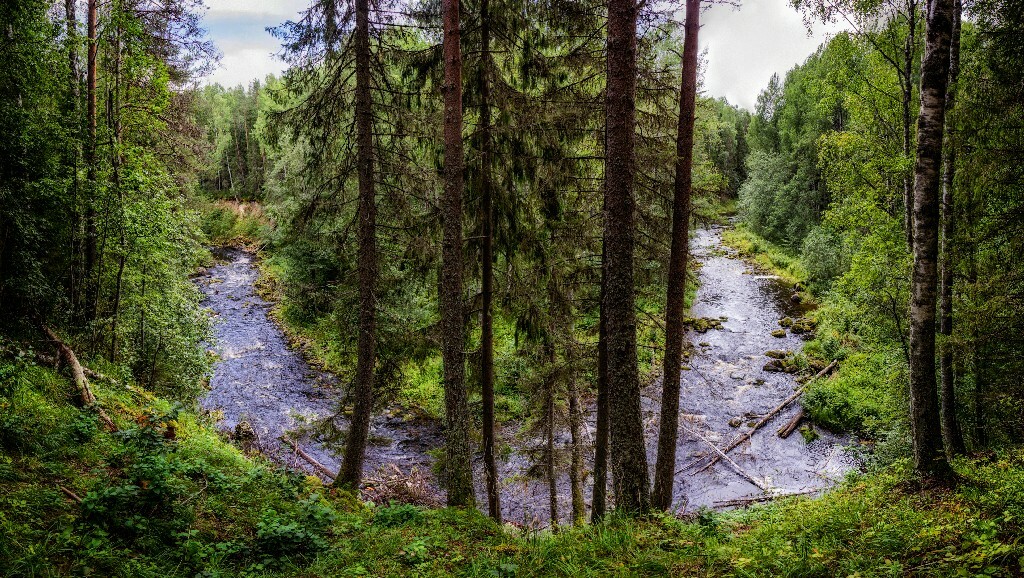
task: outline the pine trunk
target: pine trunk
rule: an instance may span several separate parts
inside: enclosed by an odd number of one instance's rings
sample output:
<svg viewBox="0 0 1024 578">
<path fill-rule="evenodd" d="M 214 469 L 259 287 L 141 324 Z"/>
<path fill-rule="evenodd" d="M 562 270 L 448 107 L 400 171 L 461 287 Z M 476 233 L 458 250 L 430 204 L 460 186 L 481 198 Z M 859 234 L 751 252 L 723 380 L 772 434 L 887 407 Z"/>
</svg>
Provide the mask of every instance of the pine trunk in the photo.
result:
<svg viewBox="0 0 1024 578">
<path fill-rule="evenodd" d="M 360 305 L 359 312 L 357 346 L 357 363 L 354 387 L 354 406 L 342 466 L 335 481 L 336 485 L 358 490 L 362 475 L 363 465 L 374 399 L 376 351 L 376 287 L 378 272 L 376 237 L 376 207 L 374 178 L 373 119 L 371 88 L 371 57 L 369 37 L 369 0 L 356 0 L 356 22 L 355 37 L 356 81 L 355 104 L 357 139 L 358 209 L 358 250 L 357 263 Z"/>
<path fill-rule="evenodd" d="M 444 187 L 441 212 L 443 223 L 442 264 L 440 292 L 442 359 L 443 358 L 446 419 L 446 446 L 445 481 L 448 506 L 472 506 L 474 501 L 469 434 L 469 416 L 464 363 L 463 272 L 462 249 L 463 159 L 462 136 L 462 60 L 460 44 L 459 0 L 442 0 L 444 79 L 442 90 L 444 101 Z"/>
<path fill-rule="evenodd" d="M 678 125 L 670 257 L 667 285 L 666 329 L 660 426 L 652 505 L 666 511 L 672 506 L 676 451 L 679 425 L 680 379 L 684 331 L 683 322 L 688 256 L 690 200 L 691 196 L 697 69 L 697 60 L 700 0 L 687 0 Z"/>
<path fill-rule="evenodd" d="M 913 269 L 911 281 L 910 326 L 910 407 L 915 466 L 922 475 L 931 478 L 944 478 L 950 473 L 943 449 L 936 378 L 936 342 L 937 268 L 942 147 L 943 140 L 946 91 L 950 61 L 950 47 L 953 24 L 954 0 L 931 0 L 926 29 L 926 44 L 921 73 L 921 104 L 918 126 L 917 154 L 915 168 L 913 224 Z"/>
<path fill-rule="evenodd" d="M 482 445 L 489 516 L 500 524 L 502 520 L 495 453 L 494 373 L 493 312 L 493 234 L 492 183 L 493 145 L 491 135 L 490 88 L 490 20 L 488 0 L 481 0 L 481 60 L 479 70 L 480 94 L 480 129 L 482 133 L 481 183 L 481 213 L 482 229 L 481 266 L 482 282 L 481 345 Z"/>
<path fill-rule="evenodd" d="M 608 396 L 613 484 L 617 509 L 629 514 L 642 514 L 649 510 L 650 496 L 648 469 L 640 408 L 640 393 L 637 361 L 634 272 L 635 203 L 634 194 L 635 98 L 637 70 L 637 0 L 608 0 L 607 50 L 605 190 L 605 218 L 604 239 L 608 257 L 605 303 L 607 330 Z"/>
</svg>

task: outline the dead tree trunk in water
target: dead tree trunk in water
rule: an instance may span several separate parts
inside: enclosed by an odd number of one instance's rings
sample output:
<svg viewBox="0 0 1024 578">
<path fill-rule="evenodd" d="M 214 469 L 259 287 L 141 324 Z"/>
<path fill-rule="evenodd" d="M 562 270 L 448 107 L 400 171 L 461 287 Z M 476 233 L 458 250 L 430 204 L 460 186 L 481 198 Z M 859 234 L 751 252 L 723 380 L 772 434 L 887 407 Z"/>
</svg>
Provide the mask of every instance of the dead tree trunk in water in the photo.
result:
<svg viewBox="0 0 1024 578">
<path fill-rule="evenodd" d="M 945 139 L 942 184 L 942 219 L 940 297 L 940 318 L 939 333 L 944 336 L 940 356 L 940 392 L 942 431 L 945 447 L 950 456 L 962 455 L 966 450 L 957 414 L 952 336 L 953 314 L 954 255 L 952 246 L 956 232 L 954 189 L 956 154 L 956 144 L 955 126 L 951 116 L 955 103 L 960 64 L 961 0 L 955 0 L 953 28 L 950 51 L 949 84 L 946 91 Z"/>
<path fill-rule="evenodd" d="M 637 358 L 634 273 L 635 201 L 634 196 L 635 100 L 637 69 L 637 0 L 608 0 L 607 45 L 605 192 L 604 239 L 607 255 L 605 310 L 607 327 L 608 397 L 611 439 L 611 459 L 616 508 L 630 514 L 642 514 L 649 510 L 650 496 L 648 469 L 640 408 L 640 394 Z"/>
<path fill-rule="evenodd" d="M 954 15 L 954 0 L 930 0 L 926 28 L 926 45 L 921 74 L 921 106 L 918 121 L 917 156 L 915 166 L 913 225 L 913 268 L 911 281 L 910 328 L 910 411 L 915 467 L 923 475 L 930 478 L 943 478 L 949 476 L 950 470 L 943 451 L 936 377 L 936 335 L 937 273 L 940 172 L 942 156 L 946 91 L 950 61 L 950 49 Z"/>
<path fill-rule="evenodd" d="M 459 0 L 442 0 L 444 79 L 442 90 L 444 101 L 444 189 L 441 209 L 443 224 L 442 263 L 440 295 L 442 356 L 443 360 L 446 419 L 446 478 L 447 502 L 449 506 L 473 506 L 474 500 L 469 435 L 469 416 L 467 394 L 464 376 L 464 348 L 462 233 L 463 175 L 462 116 L 462 60 L 460 44 Z"/>
<path fill-rule="evenodd" d="M 680 380 L 684 331 L 683 322 L 688 256 L 690 202 L 691 195 L 697 72 L 697 60 L 700 0 L 687 0 L 678 125 L 670 256 L 667 291 L 665 351 L 663 369 L 663 387 L 660 415 L 660 426 L 652 506 L 667 511 L 672 504 L 679 422 Z"/>
<path fill-rule="evenodd" d="M 482 223 L 481 274 L 482 309 L 481 314 L 481 383 L 482 409 L 482 443 L 489 516 L 500 524 L 502 519 L 498 486 L 498 476 L 495 458 L 494 367 L 493 316 L 493 234 L 492 180 L 493 146 L 491 134 L 490 87 L 490 27 L 489 0 L 481 0 L 481 61 L 479 69 L 480 97 L 480 129 L 482 133 L 481 182 L 481 203 L 480 216 Z"/>
<path fill-rule="evenodd" d="M 357 344 L 357 363 L 354 387 L 355 399 L 342 466 L 334 484 L 357 490 L 360 484 L 374 398 L 376 351 L 376 287 L 378 272 L 376 237 L 376 212 L 373 140 L 373 117 L 371 89 L 371 55 L 369 37 L 369 0 L 356 0 L 355 58 L 356 62 L 356 83 L 355 100 L 358 190 L 358 249 L 357 264 L 360 301 Z"/>
</svg>

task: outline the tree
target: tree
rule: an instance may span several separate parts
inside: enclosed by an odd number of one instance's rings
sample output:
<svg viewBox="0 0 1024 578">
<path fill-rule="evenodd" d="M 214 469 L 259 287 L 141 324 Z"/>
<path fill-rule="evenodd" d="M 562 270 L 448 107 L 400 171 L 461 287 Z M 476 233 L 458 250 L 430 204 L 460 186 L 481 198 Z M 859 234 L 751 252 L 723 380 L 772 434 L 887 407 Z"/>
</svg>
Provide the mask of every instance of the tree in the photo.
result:
<svg viewBox="0 0 1024 578">
<path fill-rule="evenodd" d="M 604 242 L 607 256 L 604 310 L 607 326 L 608 395 L 611 463 L 617 509 L 632 514 L 644 514 L 650 507 L 648 468 L 640 408 L 640 395 L 637 355 L 634 272 L 635 201 L 634 197 L 637 52 L 637 4 L 635 0 L 609 0 L 607 30 L 607 77 L 606 82 Z"/>
<path fill-rule="evenodd" d="M 459 0 L 442 0 L 444 79 L 442 90 L 444 102 L 443 136 L 444 142 L 444 187 L 441 212 L 443 231 L 441 276 L 440 283 L 440 332 L 444 377 L 446 457 L 445 487 L 449 506 L 472 506 L 474 502 L 471 456 L 469 442 L 469 421 L 468 398 L 465 381 L 465 363 L 464 354 L 465 328 L 463 308 L 462 211 L 463 192 L 462 103 L 462 59 L 460 43 Z"/>
<path fill-rule="evenodd" d="M 679 413 L 680 379 L 684 330 L 683 324 L 688 255 L 690 205 L 692 186 L 694 131 L 696 104 L 697 66 L 697 46 L 699 27 L 700 0 L 687 0 L 676 150 L 674 193 L 672 208 L 671 248 L 666 303 L 665 350 L 663 368 L 663 385 L 654 489 L 651 500 L 654 507 L 667 510 L 672 504 Z"/>
<path fill-rule="evenodd" d="M 376 213 L 373 130 L 373 104 L 371 94 L 371 59 L 369 25 L 369 0 L 355 0 L 356 25 L 354 37 L 356 84 L 355 104 L 358 194 L 358 232 L 359 322 L 357 345 L 357 360 L 354 390 L 355 403 L 347 437 L 344 459 L 335 483 L 358 489 L 361 478 L 370 422 L 374 404 L 374 385 L 376 354 L 376 286 L 378 274 L 376 228 Z"/>
<path fill-rule="evenodd" d="M 494 223 L 492 170 L 493 166 L 493 142 L 491 130 L 490 76 L 491 72 L 490 49 L 490 27 L 491 21 L 489 0 L 480 0 L 480 60 L 478 68 L 481 145 L 480 190 L 481 197 L 480 212 L 482 235 L 480 255 L 481 267 L 481 365 L 480 370 L 482 405 L 482 439 L 488 509 L 488 513 L 496 522 L 501 523 L 501 511 L 497 469 L 495 461 L 494 353 L 493 305 L 494 289 Z"/>
<path fill-rule="evenodd" d="M 950 64 L 950 50 L 954 16 L 954 0 L 931 0 L 926 29 L 926 44 L 921 76 L 921 105 L 918 120 L 918 134 L 913 193 L 913 267 L 911 281 L 910 327 L 910 408 L 915 467 L 923 476 L 941 479 L 949 474 L 949 467 L 944 455 L 939 415 L 935 360 L 935 332 L 937 293 L 937 268 L 942 150 L 947 86 Z"/>
</svg>

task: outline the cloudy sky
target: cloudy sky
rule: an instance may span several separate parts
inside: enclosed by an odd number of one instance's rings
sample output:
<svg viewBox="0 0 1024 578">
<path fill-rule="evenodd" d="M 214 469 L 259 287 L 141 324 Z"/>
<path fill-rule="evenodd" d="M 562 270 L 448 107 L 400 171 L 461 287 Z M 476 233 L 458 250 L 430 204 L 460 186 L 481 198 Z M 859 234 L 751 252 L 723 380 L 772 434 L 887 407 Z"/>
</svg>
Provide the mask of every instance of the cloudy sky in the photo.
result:
<svg viewBox="0 0 1024 578">
<path fill-rule="evenodd" d="M 774 72 L 782 73 L 803 60 L 829 35 L 838 30 L 837 26 L 815 26 L 810 36 L 798 12 L 789 7 L 787 0 L 743 0 L 741 9 L 717 4 L 704 13 L 700 42 L 701 50 L 707 49 L 707 68 L 705 72 L 705 93 L 712 96 L 725 96 L 733 103 L 752 110 L 758 94 Z M 219 67 L 206 81 L 226 85 L 247 84 L 250 80 L 282 71 L 283 65 L 274 55 L 278 49 L 278 44 L 265 29 L 293 18 L 308 5 L 308 0 L 207 0 L 206 26 L 212 38 L 224 55 Z"/>
</svg>

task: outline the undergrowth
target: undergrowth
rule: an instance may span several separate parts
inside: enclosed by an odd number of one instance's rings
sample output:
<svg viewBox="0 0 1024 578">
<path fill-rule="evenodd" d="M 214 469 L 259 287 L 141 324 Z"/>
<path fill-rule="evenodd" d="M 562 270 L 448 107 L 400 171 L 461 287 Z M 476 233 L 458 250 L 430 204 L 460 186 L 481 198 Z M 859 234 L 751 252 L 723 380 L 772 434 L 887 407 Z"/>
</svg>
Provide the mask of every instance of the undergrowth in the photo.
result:
<svg viewBox="0 0 1024 578">
<path fill-rule="evenodd" d="M 1016 450 L 955 464 L 962 481 L 956 490 L 922 490 L 904 461 L 853 478 L 819 499 L 793 498 L 744 511 L 700 513 L 682 520 L 662 515 L 637 522 L 613 517 L 599 525 L 564 528 L 558 533 L 497 526 L 476 511 L 429 510 L 403 504 L 371 505 L 324 487 L 315 479 L 241 453 L 193 411 L 127 386 L 94 380 L 95 393 L 122 430 L 112 434 L 101 429 L 91 410 L 71 404 L 69 379 L 26 360 L 0 360 L 0 575 L 9 576 L 511 576 L 871 576 L 960 575 L 1013 576 L 1023 572 L 1024 452 Z"/>
</svg>

